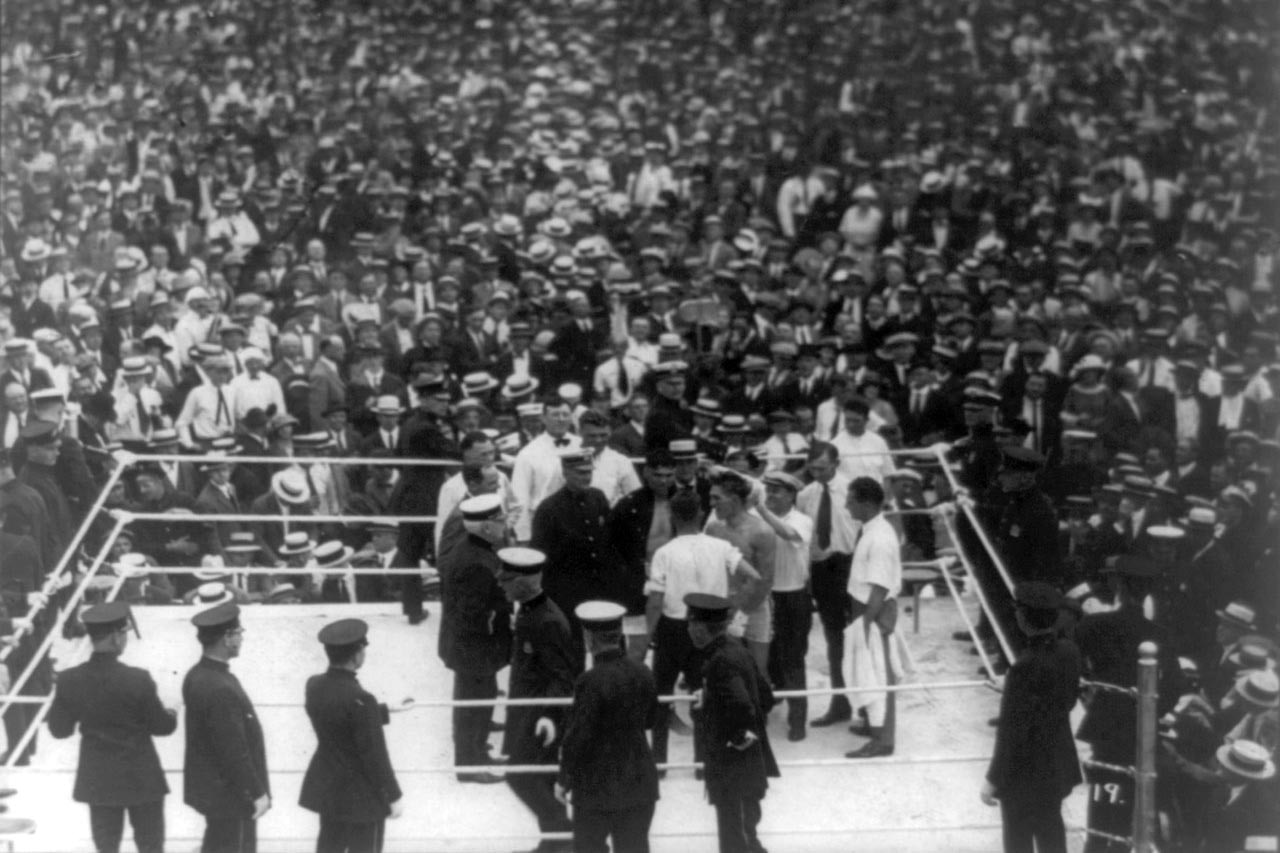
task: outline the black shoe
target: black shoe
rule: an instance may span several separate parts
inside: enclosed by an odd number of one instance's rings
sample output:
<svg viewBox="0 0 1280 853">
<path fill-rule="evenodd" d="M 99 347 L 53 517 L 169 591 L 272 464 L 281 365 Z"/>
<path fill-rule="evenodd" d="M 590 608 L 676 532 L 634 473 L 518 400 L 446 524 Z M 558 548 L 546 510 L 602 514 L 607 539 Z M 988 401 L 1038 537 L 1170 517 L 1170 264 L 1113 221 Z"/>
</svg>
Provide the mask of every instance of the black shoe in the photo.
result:
<svg viewBox="0 0 1280 853">
<path fill-rule="evenodd" d="M 826 727 L 850 720 L 852 716 L 851 709 L 840 709 L 833 707 L 820 717 L 810 721 L 810 725 L 817 727 Z"/>
<path fill-rule="evenodd" d="M 871 737 L 871 731 L 870 727 L 865 720 L 860 720 L 850 725 L 849 728 L 850 733 L 863 737 Z"/>
<path fill-rule="evenodd" d="M 792 724 L 789 728 L 787 737 L 788 741 L 794 742 L 803 741 L 806 737 L 806 731 L 804 723 Z"/>
<path fill-rule="evenodd" d="M 420 624 L 428 619 L 428 614 L 424 612 L 422 613 L 408 616 L 408 624 L 415 626 Z"/>
<path fill-rule="evenodd" d="M 972 634 L 967 631 L 954 631 L 951 638 L 956 641 L 972 641 Z"/>
<path fill-rule="evenodd" d="M 491 732 L 500 732 L 504 731 L 505 727 L 503 723 L 495 722 L 490 721 L 488 731 Z"/>
<path fill-rule="evenodd" d="M 845 757 L 849 759 L 876 758 L 890 756 L 894 754 L 894 747 L 875 740 L 872 740 L 855 750 L 846 753 Z"/>
<path fill-rule="evenodd" d="M 457 781 L 464 783 L 489 784 L 495 784 L 505 782 L 505 777 L 503 776 L 486 772 L 468 772 L 456 774 Z"/>
</svg>

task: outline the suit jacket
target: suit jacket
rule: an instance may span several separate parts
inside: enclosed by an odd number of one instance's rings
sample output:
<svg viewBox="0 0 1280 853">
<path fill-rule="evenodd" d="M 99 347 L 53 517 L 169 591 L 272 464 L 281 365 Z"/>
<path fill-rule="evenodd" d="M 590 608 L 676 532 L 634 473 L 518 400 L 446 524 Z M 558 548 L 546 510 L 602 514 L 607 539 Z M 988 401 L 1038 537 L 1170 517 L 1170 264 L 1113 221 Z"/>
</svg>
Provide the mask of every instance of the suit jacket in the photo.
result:
<svg viewBox="0 0 1280 853">
<path fill-rule="evenodd" d="M 15 298 L 9 301 L 10 319 L 17 337 L 29 338 L 37 328 L 56 328 L 58 324 L 55 314 L 51 306 L 37 298 L 29 306 L 24 304 L 20 298 Z"/>
<path fill-rule="evenodd" d="M 904 443 L 908 446 L 916 446 L 921 444 L 928 435 L 939 434 L 939 439 L 948 435 L 954 427 L 955 417 L 955 409 L 938 389 L 930 388 L 926 393 L 924 403 L 920 413 L 910 411 L 910 390 L 899 412 L 899 423 L 903 433 Z"/>
<path fill-rule="evenodd" d="M 549 350 L 560 362 L 561 380 L 578 382 L 589 394 L 595 367 L 597 363 L 596 355 L 606 340 L 608 331 L 604 323 L 594 322 L 591 332 L 583 331 L 575 321 L 565 325 L 551 342 Z"/>
<path fill-rule="evenodd" d="M 226 663 L 203 657 L 187 672 L 182 689 L 185 712 L 184 802 L 203 815 L 245 819 L 252 811 L 253 801 L 270 792 L 263 731 L 252 702 Z"/>
<path fill-rule="evenodd" d="M 371 411 L 371 402 L 376 402 L 377 397 L 389 394 L 398 398 L 402 406 L 407 403 L 407 394 L 404 382 L 401 378 L 385 369 L 376 387 L 369 385 L 364 376 L 358 376 L 359 381 L 352 381 L 347 386 L 347 400 L 350 410 L 349 419 L 351 423 L 361 435 L 368 435 L 378 428 L 377 416 Z"/>
<path fill-rule="evenodd" d="M 493 370 L 499 350 L 498 342 L 494 336 L 483 331 L 480 336 L 482 343 L 478 344 L 468 330 L 460 329 L 452 336 L 453 344 L 451 365 L 459 375 L 473 372 Z M 594 352 L 591 359 L 594 368 Z"/>
<path fill-rule="evenodd" d="M 569 713 L 561 749 L 559 783 L 572 793 L 576 808 L 606 811 L 628 809 L 658 800 L 658 776 L 655 762 L 645 732 L 654 726 L 659 710 L 656 685 L 652 672 L 644 665 L 628 658 L 622 650 L 612 650 L 595 656 L 594 665 L 578 678 L 574 686 L 574 702 Z"/>
<path fill-rule="evenodd" d="M 159 801 L 169 790 L 152 738 L 174 733 L 177 723 L 176 715 L 161 705 L 153 679 L 146 670 L 122 664 L 116 655 L 95 652 L 87 662 L 61 672 L 48 718 L 50 733 L 56 738 L 70 737 L 79 725 L 81 737 L 78 766 L 73 791 L 74 800 L 92 805 L 127 806 Z"/>
<path fill-rule="evenodd" d="M 703 685 L 703 725 L 698 735 L 704 755 L 706 788 L 709 801 L 714 805 L 728 804 L 736 800 L 761 800 L 768 786 L 767 778 L 781 775 L 770 746 L 767 728 L 767 716 L 773 704 L 772 692 L 768 683 L 759 672 L 744 644 L 730 641 L 726 635 L 721 635 L 704 650 Z M 760 739 L 746 750 L 733 749 L 729 743 L 740 743 L 748 730 Z"/>
<path fill-rule="evenodd" d="M 40 368 L 32 366 L 28 368 L 28 382 L 24 384 L 17 373 L 7 369 L 0 375 L 0 390 L 13 382 L 17 382 L 27 388 L 28 392 L 45 389 L 53 388 L 53 381 L 49 373 Z"/>
<path fill-rule="evenodd" d="M 195 499 L 195 511 L 200 514 L 238 514 L 245 511 L 245 505 L 239 498 L 232 483 L 234 500 L 229 499 L 211 483 L 207 483 Z M 212 522 L 217 550 L 221 553 L 230 540 L 231 534 L 248 528 L 246 523 L 228 521 Z"/>
<path fill-rule="evenodd" d="M 448 547 L 442 542 L 442 553 L 437 556 L 441 586 L 441 619 L 439 631 L 438 654 L 448 669 L 460 672 L 493 674 L 507 665 L 512 643 L 510 625 L 511 608 L 494 576 L 501 564 L 493 548 L 486 540 L 468 534 L 452 540 Z"/>
<path fill-rule="evenodd" d="M 646 451 L 645 439 L 630 421 L 617 428 L 611 435 L 608 445 L 627 457 L 643 457 Z"/>
<path fill-rule="evenodd" d="M 43 566 L 53 567 L 62 555 L 61 549 L 62 543 L 55 538 L 53 528 L 48 522 L 48 511 L 43 498 L 37 491 L 16 479 L 0 487 L 0 507 L 5 519 L 4 532 L 17 536 L 30 537 L 35 544 Z"/>
<path fill-rule="evenodd" d="M 383 728 L 389 721 L 388 708 L 360 686 L 354 671 L 331 667 L 327 672 L 309 678 L 306 687 L 306 709 L 318 742 L 303 780 L 299 805 L 332 820 L 367 823 L 382 821 L 390 812 L 390 804 L 400 799 L 401 791 L 389 758 Z"/>
<path fill-rule="evenodd" d="M 652 522 L 656 498 L 652 490 L 646 485 L 620 499 L 611 510 L 606 523 L 608 539 L 623 564 L 627 577 L 624 584 L 624 597 L 617 600 L 628 608 L 628 613 L 632 615 L 642 615 L 645 609 L 646 553 L 649 533 Z"/>
<path fill-rule="evenodd" d="M 987 780 L 995 789 L 999 798 L 1005 802 L 1057 803 L 1082 781 L 1079 762 L 1071 729 L 1070 714 L 1077 700 L 1081 670 L 1080 654 L 1073 641 L 1050 634 L 1031 639 L 1022 654 L 1009 670 L 1002 699 L 994 753 L 987 772 Z"/>
<path fill-rule="evenodd" d="M 310 429 L 315 430 L 331 430 L 329 422 L 323 413 L 332 405 L 346 405 L 347 386 L 338 371 L 322 359 L 318 358 L 309 375 L 311 382 L 309 410 L 310 418 Z"/>
</svg>

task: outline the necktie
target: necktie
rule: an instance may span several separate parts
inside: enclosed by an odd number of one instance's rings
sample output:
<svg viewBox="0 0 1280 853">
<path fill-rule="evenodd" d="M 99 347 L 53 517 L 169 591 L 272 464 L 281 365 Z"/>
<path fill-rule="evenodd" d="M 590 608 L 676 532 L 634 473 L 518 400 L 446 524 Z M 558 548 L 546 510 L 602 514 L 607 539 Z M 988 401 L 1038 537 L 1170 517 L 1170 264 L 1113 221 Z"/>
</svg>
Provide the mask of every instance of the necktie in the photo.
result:
<svg viewBox="0 0 1280 853">
<path fill-rule="evenodd" d="M 816 520 L 817 526 L 816 536 L 819 547 L 824 550 L 830 547 L 832 527 L 832 501 L 829 484 L 822 484 L 822 492 Z"/>
<path fill-rule="evenodd" d="M 138 428 L 140 432 L 145 435 L 149 430 L 149 420 L 146 409 L 140 394 L 136 399 L 136 404 L 138 420 Z"/>
<path fill-rule="evenodd" d="M 618 391 L 621 396 L 626 397 L 630 397 L 630 381 L 622 358 L 617 358 L 618 370 Z"/>
<path fill-rule="evenodd" d="M 923 391 L 920 389 L 916 389 L 912 391 L 912 399 L 911 412 L 915 415 L 920 415 L 923 407 Z"/>
<path fill-rule="evenodd" d="M 215 425 L 230 424 L 230 417 L 225 395 L 221 387 L 217 389 L 218 402 L 215 419 Z"/>
<path fill-rule="evenodd" d="M 1033 412 L 1034 448 L 1037 452 L 1041 452 L 1042 442 L 1042 403 L 1039 399 L 1033 401 Z"/>
<path fill-rule="evenodd" d="M 390 431 L 383 431 L 385 448 L 391 449 L 395 447 L 395 443 L 393 433 Z"/>
</svg>

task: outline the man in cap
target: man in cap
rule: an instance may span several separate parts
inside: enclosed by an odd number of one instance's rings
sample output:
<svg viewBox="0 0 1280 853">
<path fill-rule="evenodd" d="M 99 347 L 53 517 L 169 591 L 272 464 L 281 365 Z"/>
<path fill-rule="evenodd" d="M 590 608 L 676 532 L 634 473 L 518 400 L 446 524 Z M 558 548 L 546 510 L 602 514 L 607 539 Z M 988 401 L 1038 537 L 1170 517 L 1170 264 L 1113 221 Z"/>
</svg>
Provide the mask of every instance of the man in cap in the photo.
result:
<svg viewBox="0 0 1280 853">
<path fill-rule="evenodd" d="M 508 528 L 501 498 L 496 494 L 483 494 L 463 500 L 458 507 L 467 535 L 455 538 L 439 554 L 441 617 L 438 648 L 439 657 L 454 674 L 454 700 L 489 700 L 498 696 L 497 673 L 508 664 L 511 646 L 510 616 L 512 611 L 495 578 L 501 566 L 496 552 L 507 544 Z M 494 711 L 492 706 L 453 708 L 452 717 L 455 766 L 478 767 L 493 763 L 487 749 Z M 458 772 L 459 782 L 494 783 L 504 781 L 498 776 L 482 771 Z"/>
<path fill-rule="evenodd" d="M 496 552 L 501 564 L 495 578 L 509 601 L 517 605 L 508 693 L 511 699 L 568 697 L 584 663 L 561 608 L 542 590 L 542 574 L 547 556 L 533 548 L 513 547 Z M 502 750 L 514 764 L 556 764 L 559 749 L 557 743 L 564 726 L 565 710 L 562 706 L 508 706 Z M 567 832 L 573 829 L 563 805 L 556 799 L 552 774 L 509 774 L 506 779 L 513 792 L 535 815 L 541 833 Z M 571 842 L 543 840 L 536 849 L 540 853 L 573 850 Z"/>
<path fill-rule="evenodd" d="M 89 805 L 91 830 L 98 853 L 117 853 L 121 847 L 124 817 L 127 811 L 139 853 L 161 853 L 164 848 L 164 798 L 169 790 L 152 737 L 173 734 L 177 724 L 177 711 L 162 706 L 153 678 L 145 670 L 123 664 L 119 658 L 127 646 L 132 617 L 128 604 L 112 601 L 86 609 L 81 617 L 94 650 L 89 660 L 60 673 L 47 722 L 54 738 L 68 738 L 79 727 L 81 738 L 73 798 Z"/>
<path fill-rule="evenodd" d="M 57 545 L 51 558 L 59 556 L 72 537 L 75 521 L 65 485 L 57 473 L 62 444 L 62 430 L 57 424 L 31 418 L 21 432 L 19 445 L 14 449 L 14 455 L 20 458 L 25 452 L 25 457 L 18 468 L 18 479 L 37 493 L 43 500 L 47 514 L 46 522 L 52 541 Z"/>
<path fill-rule="evenodd" d="M 996 481 L 1004 495 L 1003 510 L 992 532 L 1004 564 L 1016 583 L 1027 581 L 1042 581 L 1060 587 L 1064 581 L 1059 569 L 1058 524 L 1056 511 L 1051 500 L 1038 486 L 1038 478 L 1046 459 L 1037 451 L 1020 446 L 1002 448 L 1003 460 Z M 1001 577 L 994 575 L 984 587 L 995 616 L 1016 649 L 1020 644 L 1014 624 L 1011 593 Z"/>
<path fill-rule="evenodd" d="M 579 604 L 575 615 L 585 631 L 593 665 L 577 679 L 561 747 L 560 766 L 555 788 L 557 799 L 573 806 L 574 849 L 580 853 L 607 853 L 610 839 L 615 853 L 645 853 L 648 849 L 648 833 L 658 796 L 658 773 L 645 731 L 654 727 L 659 710 L 657 688 L 650 669 L 626 655 L 623 622 L 627 608 L 614 602 L 593 600 Z"/>
<path fill-rule="evenodd" d="M 229 669 L 230 659 L 240 656 L 244 635 L 238 604 L 227 602 L 199 611 L 191 620 L 202 648 L 202 657 L 186 674 L 182 688 L 185 713 L 184 802 L 205 817 L 206 827 L 201 847 L 202 853 L 255 853 L 257 845 L 256 823 L 271 807 L 270 786 L 262 728 L 254 707 L 236 676 Z"/>
<path fill-rule="evenodd" d="M 1040 851 L 1066 851 L 1066 837 L 1060 803 L 1082 779 L 1069 716 L 1077 701 L 1081 671 L 1080 653 L 1072 640 L 1061 637 L 1063 598 L 1053 586 L 1036 580 L 1018 584 L 1015 592 L 1017 625 L 1026 637 L 1025 649 L 1007 673 L 994 749 L 981 794 L 984 803 L 1001 806 L 1005 853 L 1020 853 L 1034 848 Z"/>
<path fill-rule="evenodd" d="M 668 449 L 671 441 L 690 438 L 693 426 L 692 415 L 685 405 L 686 374 L 689 366 L 683 361 L 661 362 L 652 369 L 656 394 L 644 423 L 643 438 L 648 449 Z"/>
<path fill-rule="evenodd" d="M 1159 715 L 1171 708 L 1179 695 L 1181 678 L 1175 656 L 1169 654 L 1166 633 L 1143 614 L 1144 601 L 1153 590 L 1158 569 L 1148 558 L 1126 554 L 1119 557 L 1111 578 L 1118 603 L 1115 610 L 1085 616 L 1076 627 L 1075 638 L 1083 659 L 1085 674 L 1091 679 L 1125 688 L 1136 687 L 1138 648 L 1144 642 L 1155 642 L 1160 651 Z M 1086 700 L 1086 713 L 1077 732 L 1077 738 L 1090 744 L 1092 760 L 1116 765 L 1132 765 L 1136 758 L 1136 703 L 1132 697 L 1101 689 Z M 1088 827 L 1119 836 L 1127 836 L 1131 831 L 1134 785 L 1130 776 L 1090 766 L 1085 777 L 1090 786 Z M 1123 848 L 1120 844 L 1092 835 L 1084 843 L 1087 853 L 1119 853 Z"/>
<path fill-rule="evenodd" d="M 368 625 L 363 620 L 347 618 L 328 624 L 317 634 L 330 664 L 326 672 L 307 679 L 305 706 L 318 742 L 303 780 L 298 804 L 320 815 L 320 828 L 316 846 L 318 853 L 358 853 L 362 851 L 382 851 L 386 817 L 398 818 L 403 812 L 402 794 L 389 758 L 383 727 L 390 722 L 390 709 L 361 687 L 355 676 L 366 660 Z"/>
<path fill-rule="evenodd" d="M 622 600 L 626 596 L 627 574 L 609 538 L 606 523 L 610 510 L 609 503 L 602 492 L 591 485 L 594 471 L 594 459 L 591 449 L 580 447 L 563 451 L 560 456 L 564 485 L 544 500 L 534 513 L 530 545 L 546 555 L 548 564 L 543 576 L 543 586 L 549 596 L 566 614 L 580 659 L 584 650 L 575 617 L 569 614 L 579 603 L 594 598 Z"/>
<path fill-rule="evenodd" d="M 756 829 L 762 816 L 760 803 L 768 786 L 767 778 L 781 775 L 770 746 L 767 730 L 767 716 L 774 702 L 768 679 L 759 671 L 746 647 L 729 639 L 727 631 L 733 605 L 725 597 L 703 592 L 690 592 L 682 599 L 688 613 L 688 631 L 693 645 L 705 661 L 702 668 L 703 682 L 699 695 L 701 719 L 698 734 L 705 767 L 705 781 L 708 798 L 716 811 L 720 853 L 744 853 L 763 850 Z"/>
</svg>

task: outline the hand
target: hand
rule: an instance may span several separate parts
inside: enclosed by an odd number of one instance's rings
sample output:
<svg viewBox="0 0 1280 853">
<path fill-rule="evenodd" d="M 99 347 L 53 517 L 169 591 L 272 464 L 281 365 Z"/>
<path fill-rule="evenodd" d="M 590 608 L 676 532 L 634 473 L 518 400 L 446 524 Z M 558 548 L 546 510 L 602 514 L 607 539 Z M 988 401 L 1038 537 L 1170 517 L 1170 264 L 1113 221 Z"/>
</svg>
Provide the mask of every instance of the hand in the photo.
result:
<svg viewBox="0 0 1280 853">
<path fill-rule="evenodd" d="M 733 749 L 739 751 L 744 751 L 759 741 L 759 737 L 749 730 L 747 730 L 738 742 L 729 742 L 728 746 Z"/>
<path fill-rule="evenodd" d="M 268 794 L 264 794 L 253 801 L 253 810 L 251 820 L 257 820 L 264 816 L 271 807 L 271 799 Z"/>
<path fill-rule="evenodd" d="M 49 596 L 42 591 L 28 592 L 26 598 L 28 607 L 38 607 L 43 608 L 49 603 Z"/>
<path fill-rule="evenodd" d="M 10 620 L 15 636 L 17 632 L 21 631 L 25 632 L 30 631 L 33 626 L 33 620 L 26 617 L 17 617 Z M 14 639 L 13 644 L 17 645 L 17 640 L 12 637 L 5 639 Z"/>
<path fill-rule="evenodd" d="M 538 719 L 535 725 L 535 734 L 540 740 L 544 747 L 548 747 L 556 740 L 557 732 L 555 724 L 551 719 L 543 717 Z"/>
<path fill-rule="evenodd" d="M 692 694 L 693 698 L 691 705 L 691 710 L 701 710 L 704 703 L 704 690 L 700 688 Z"/>
<path fill-rule="evenodd" d="M 397 704 L 393 705 L 388 704 L 388 713 L 399 713 L 407 711 L 416 706 L 416 700 L 411 697 L 406 697 Z"/>
<path fill-rule="evenodd" d="M 983 803 L 988 806 L 993 807 L 998 805 L 998 798 L 996 790 L 992 784 L 988 781 L 984 781 L 980 793 L 980 797 Z"/>
<path fill-rule="evenodd" d="M 404 808 L 403 797 L 389 804 L 389 808 L 390 812 L 389 817 L 392 819 L 398 819 L 402 817 L 404 813 Z"/>
<path fill-rule="evenodd" d="M 564 787 L 557 781 L 554 786 L 554 795 L 556 800 L 562 804 L 567 806 L 571 804 L 572 799 L 572 795 L 570 791 Z"/>
</svg>

